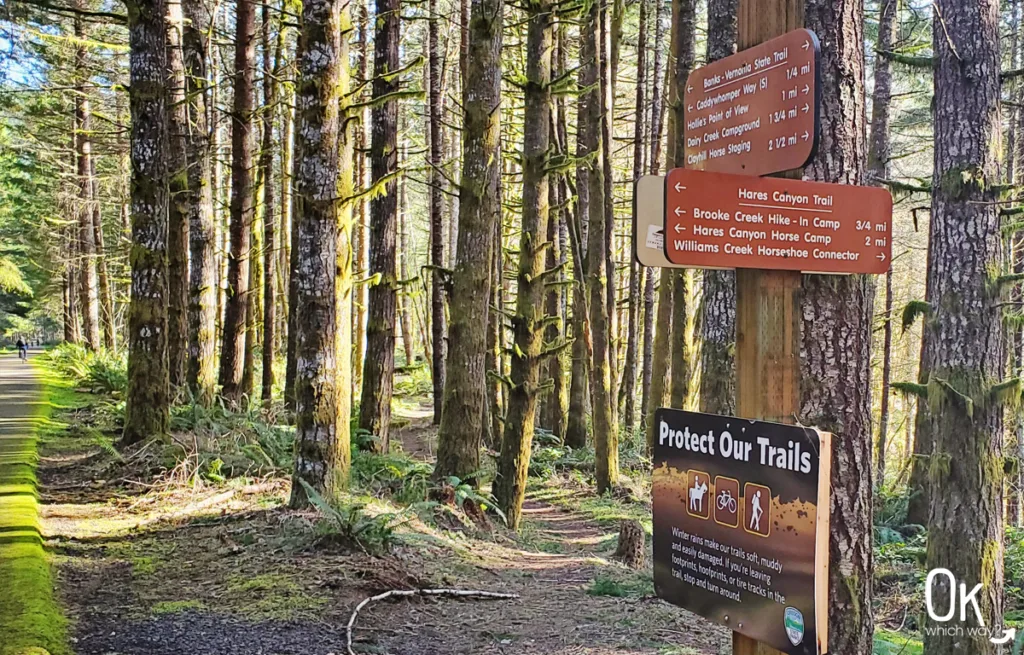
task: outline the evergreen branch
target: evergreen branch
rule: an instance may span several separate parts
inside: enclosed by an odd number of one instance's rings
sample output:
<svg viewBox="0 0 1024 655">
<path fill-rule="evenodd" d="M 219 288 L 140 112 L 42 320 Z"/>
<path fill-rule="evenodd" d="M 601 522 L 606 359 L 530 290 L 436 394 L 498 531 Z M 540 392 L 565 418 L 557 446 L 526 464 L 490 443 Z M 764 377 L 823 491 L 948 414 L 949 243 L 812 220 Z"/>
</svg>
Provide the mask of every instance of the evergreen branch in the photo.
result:
<svg viewBox="0 0 1024 655">
<path fill-rule="evenodd" d="M 893 382 L 889 385 L 892 390 L 900 392 L 906 396 L 915 396 L 920 398 L 927 399 L 928 393 L 928 386 L 924 384 L 909 382 Z"/>
<path fill-rule="evenodd" d="M 915 68 L 924 69 L 930 69 L 934 67 L 936 61 L 936 57 L 922 56 L 911 56 L 892 51 L 876 51 L 878 55 L 890 61 Z"/>
<path fill-rule="evenodd" d="M 413 89 L 411 90 L 401 90 L 382 95 L 378 97 L 374 97 L 366 101 L 352 104 L 346 108 L 350 111 L 365 108 L 371 108 L 380 106 L 392 100 L 415 99 L 423 99 L 426 93 L 421 89 Z"/>
<path fill-rule="evenodd" d="M 892 191 L 900 191 L 912 193 L 931 193 L 932 188 L 930 183 L 914 184 L 897 180 L 883 179 L 879 181 Z"/>
<path fill-rule="evenodd" d="M 922 317 L 929 318 L 932 316 L 933 309 L 930 303 L 920 300 L 912 300 L 903 308 L 901 324 L 902 327 L 901 332 L 906 332 L 915 323 L 917 319 Z"/>
</svg>

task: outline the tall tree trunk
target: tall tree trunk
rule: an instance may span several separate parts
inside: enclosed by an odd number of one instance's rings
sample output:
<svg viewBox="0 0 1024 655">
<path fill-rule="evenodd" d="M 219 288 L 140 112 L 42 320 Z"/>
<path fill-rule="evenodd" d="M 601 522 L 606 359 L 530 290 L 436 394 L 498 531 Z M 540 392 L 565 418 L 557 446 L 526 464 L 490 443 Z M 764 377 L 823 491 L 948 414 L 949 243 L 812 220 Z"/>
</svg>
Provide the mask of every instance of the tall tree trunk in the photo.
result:
<svg viewBox="0 0 1024 655">
<path fill-rule="evenodd" d="M 374 197 L 371 203 L 371 230 L 368 274 L 374 278 L 369 290 L 366 355 L 360 409 L 359 427 L 376 437 L 372 449 L 381 452 L 388 452 L 393 385 L 397 279 L 395 246 L 397 222 L 397 133 L 398 103 L 396 98 L 379 101 L 372 109 L 371 170 L 373 184 L 383 184 L 383 193 Z M 398 91 L 400 81 L 389 74 L 399 69 L 400 0 L 376 0 L 376 29 L 374 43 L 374 60 L 373 97 L 379 100 Z"/>
<path fill-rule="evenodd" d="M 412 254 L 410 243 L 409 224 L 407 194 L 408 182 L 404 175 L 399 181 L 399 224 L 398 249 L 396 255 L 398 259 L 398 271 L 402 280 L 410 280 L 409 262 Z M 401 338 L 406 367 L 414 366 L 414 348 L 415 340 L 412 317 L 414 300 L 404 288 L 396 297 L 398 321 L 401 331 Z M 400 150 L 401 155 L 400 166 L 407 159 L 406 150 L 403 146 Z"/>
<path fill-rule="evenodd" d="M 639 348 L 639 310 L 642 299 L 640 295 L 642 269 L 631 255 L 629 259 L 628 330 L 623 377 L 620 387 L 620 395 L 624 402 L 623 424 L 627 434 L 631 434 L 635 427 L 635 405 L 637 368 Z M 646 93 L 647 6 L 649 0 L 640 0 L 637 51 L 636 96 L 634 124 L 633 161 L 633 180 L 634 184 L 644 173 Z"/>
<path fill-rule="evenodd" d="M 736 377 L 734 356 L 736 339 L 736 305 L 735 272 L 730 270 L 704 270 L 703 275 L 702 301 L 700 307 L 701 370 L 700 411 L 715 414 L 734 415 L 736 406 Z M 731 55 L 736 49 L 738 0 L 708 0 L 708 25 L 707 58 L 710 63 Z"/>
<path fill-rule="evenodd" d="M 212 402 L 216 383 L 215 354 L 216 296 L 217 292 L 214 223 L 211 172 L 210 126 L 207 120 L 209 93 L 209 85 L 206 63 L 211 16 L 204 0 L 183 0 L 182 6 L 185 19 L 182 40 L 184 59 L 189 129 L 186 134 L 186 151 L 189 164 L 186 197 L 189 226 L 190 270 L 189 280 L 188 343 L 189 349 L 187 381 L 195 399 L 206 406 Z"/>
<path fill-rule="evenodd" d="M 186 137 L 189 131 L 186 103 L 185 75 L 182 45 L 183 37 L 183 20 L 181 0 L 167 0 L 168 16 L 167 34 L 169 149 L 168 284 L 169 297 L 168 310 L 168 364 L 172 392 L 177 392 L 185 386 L 187 378 L 188 354 L 189 254 L 189 224 L 188 163 L 186 159 Z"/>
<path fill-rule="evenodd" d="M 168 266 L 167 261 L 168 224 L 168 116 L 166 93 L 166 5 L 164 0 L 142 0 L 129 3 L 131 141 L 131 203 L 132 245 L 130 253 L 131 281 L 131 302 L 128 314 L 129 353 L 127 375 L 128 379 L 123 443 L 129 445 L 166 434 L 168 429 L 170 396 L 167 345 Z"/>
<path fill-rule="evenodd" d="M 432 377 L 433 386 L 434 424 L 440 424 L 446 373 L 447 344 L 447 326 L 445 306 L 444 279 L 440 271 L 445 265 L 444 217 L 443 213 L 444 195 L 442 187 L 445 178 L 441 173 L 444 146 L 442 131 L 442 70 L 440 46 L 438 32 L 438 0 L 429 0 L 428 9 L 429 90 L 428 105 L 429 149 L 428 163 L 430 238 L 430 261 L 433 268 L 431 279 L 431 297 Z"/>
<path fill-rule="evenodd" d="M 94 157 L 92 163 L 93 205 L 92 220 L 99 286 L 100 315 L 103 332 L 103 339 L 104 347 L 111 351 L 116 349 L 116 325 L 113 298 L 104 236 L 99 185 L 96 170 L 96 158 Z"/>
<path fill-rule="evenodd" d="M 496 401 L 488 407 L 488 390 L 496 395 L 495 382 L 487 380 L 488 367 L 499 373 L 500 357 L 493 321 L 500 327 L 501 315 L 488 310 L 493 288 L 501 290 L 501 279 L 495 276 L 495 257 L 500 263 L 500 148 L 501 58 L 504 4 L 502 0 L 473 1 L 468 22 L 467 61 L 463 87 L 464 120 L 462 146 L 463 150 L 460 190 L 458 244 L 452 278 L 450 338 L 452 346 L 449 350 L 435 475 L 441 478 L 453 475 L 464 478 L 478 470 L 481 440 L 485 433 L 491 432 L 491 447 L 501 444 L 502 412 Z M 493 423 L 485 424 L 489 415 Z"/>
<path fill-rule="evenodd" d="M 77 254 L 77 225 L 66 230 L 63 236 L 66 257 L 65 261 L 64 288 L 64 313 L 63 320 L 64 342 L 71 344 L 77 344 L 81 342 L 82 338 L 78 311 L 80 294 L 80 288 L 78 284 L 78 272 L 76 264 Z"/>
<path fill-rule="evenodd" d="M 655 17 L 655 32 L 652 97 L 651 108 L 651 151 L 649 162 L 651 174 L 656 175 L 660 173 L 662 141 L 664 122 L 665 103 L 664 90 L 662 85 L 664 81 L 663 59 L 665 33 L 664 26 L 664 15 L 666 0 L 653 0 L 656 6 Z"/>
<path fill-rule="evenodd" d="M 348 319 L 351 261 L 351 210 L 342 199 L 352 195 L 352 143 L 347 121 L 349 52 L 347 36 L 351 28 L 348 3 L 341 0 L 316 0 L 303 3 L 296 86 L 296 125 L 295 228 L 298 265 L 293 269 L 295 294 L 291 310 L 299 318 L 293 322 L 296 365 L 294 389 L 296 420 L 296 463 L 290 503 L 294 508 L 310 504 L 303 482 L 325 497 L 335 499 L 346 489 L 350 462 L 349 407 L 350 364 L 346 364 L 351 333 L 348 323 L 339 322 L 339 313 Z"/>
<path fill-rule="evenodd" d="M 608 239 L 605 197 L 606 187 L 603 140 L 607 132 L 604 121 L 609 120 L 606 90 L 602 84 L 601 66 L 607 51 L 601 35 L 606 33 L 600 24 L 609 19 L 599 3 L 592 3 L 583 28 L 581 50 L 585 88 L 589 90 L 581 97 L 584 132 L 582 136 L 583 145 L 593 162 L 587 175 L 589 190 L 589 220 L 586 275 L 591 336 L 591 398 L 596 460 L 596 481 L 598 494 L 610 490 L 618 481 L 618 435 L 614 412 L 612 352 L 612 323 L 609 318 L 614 308 L 610 306 L 607 286 L 613 279 L 614 271 L 609 270 L 609 243 Z"/>
<path fill-rule="evenodd" d="M 687 79 L 695 63 L 696 15 L 696 0 L 675 0 L 672 7 L 671 55 L 668 59 L 671 65 L 668 75 L 668 105 L 670 109 L 667 122 L 667 162 L 674 167 L 684 167 L 686 107 L 683 98 Z M 671 374 L 669 388 L 671 406 L 680 409 L 685 407 L 690 391 L 691 373 L 690 369 L 691 355 L 689 348 L 686 319 L 689 315 L 691 273 L 683 269 L 671 269 L 673 330 L 669 333 Z"/>
<path fill-rule="evenodd" d="M 270 10 L 268 0 L 264 0 L 262 11 L 263 71 L 263 92 L 264 100 L 263 129 L 260 165 L 263 180 L 264 276 L 263 299 L 263 338 L 261 396 L 263 403 L 268 406 L 272 399 L 274 379 L 276 312 L 275 290 L 276 278 L 277 234 L 275 216 L 275 186 L 273 182 L 273 127 L 276 119 L 277 93 L 277 79 L 279 78 L 286 32 L 283 21 L 279 23 L 273 64 L 271 63 L 270 22 L 269 18 Z"/>
<path fill-rule="evenodd" d="M 874 69 L 874 81 L 872 97 L 872 116 L 869 145 L 867 173 L 871 184 L 881 185 L 889 176 L 891 152 L 889 129 L 891 102 L 892 62 L 885 57 L 876 55 Z M 879 490 L 883 487 L 885 479 L 887 442 L 890 414 L 890 387 L 892 364 L 892 314 L 893 302 L 892 271 L 890 267 L 885 279 L 885 299 L 883 322 L 883 357 L 879 421 L 876 464 L 876 483 Z M 888 52 L 892 50 L 896 32 L 897 0 L 881 0 L 879 11 L 879 31 L 875 48 L 877 52 Z"/>
<path fill-rule="evenodd" d="M 829 650 L 838 653 L 871 653 L 873 640 L 872 581 L 871 389 L 870 376 L 874 283 L 866 276 L 804 276 L 800 418 L 805 423 L 833 433 L 830 560 Z M 821 122 L 818 154 L 803 172 L 809 179 L 852 185 L 862 182 L 865 142 L 863 6 L 861 0 L 806 0 L 804 23 L 830 47 L 822 48 L 819 64 Z"/>
<path fill-rule="evenodd" d="M 504 510 L 510 529 L 519 530 L 535 426 L 537 398 L 541 390 L 541 366 L 545 357 L 544 328 L 550 317 L 545 315 L 545 283 L 553 269 L 545 269 L 545 250 L 548 246 L 549 198 L 548 156 L 551 140 L 551 102 L 552 18 L 550 0 L 537 0 L 528 9 L 527 59 L 522 167 L 523 181 L 523 205 L 517 285 L 517 302 L 512 324 L 514 339 L 509 389 L 509 403 L 494 492 L 499 505 Z"/>
<path fill-rule="evenodd" d="M 230 222 L 230 243 L 228 255 L 227 283 L 219 379 L 224 397 L 232 403 L 238 403 L 245 392 L 243 381 L 250 288 L 250 252 L 254 208 L 253 204 L 252 175 L 253 161 L 252 138 L 254 94 L 255 32 L 255 0 L 240 0 L 237 4 L 233 83 L 234 92 L 231 137 L 232 146 Z"/>
<path fill-rule="evenodd" d="M 75 17 L 75 33 L 78 43 L 75 52 L 75 75 L 76 81 L 75 106 L 77 181 L 80 203 L 77 214 L 78 229 L 79 287 L 76 291 L 79 295 L 84 342 L 90 350 L 97 351 L 101 346 L 97 271 L 96 264 L 95 232 L 93 224 L 94 207 L 100 201 L 94 195 L 92 149 L 91 109 L 87 90 L 89 74 L 85 42 L 86 38 L 82 16 Z M 76 2 L 82 9 L 81 0 Z"/>
<path fill-rule="evenodd" d="M 948 568 L 967 589 L 982 584 L 976 598 L 987 632 L 952 638 L 925 631 L 924 646 L 929 655 L 964 653 L 991 655 L 1003 650 L 989 640 L 989 633 L 1001 636 L 1003 589 L 1003 479 L 1002 438 L 1004 407 L 998 384 L 1004 375 L 1005 350 L 998 294 L 993 293 L 992 270 L 999 267 L 1001 250 L 997 190 L 1000 135 L 1000 17 L 998 0 L 980 0 L 970 3 L 936 0 L 933 25 L 934 69 L 934 175 L 932 199 L 933 232 L 929 236 L 935 270 L 934 355 L 929 387 L 942 409 L 932 416 L 935 441 L 930 471 L 932 485 L 941 484 L 943 493 L 932 495 L 929 518 L 927 569 Z M 949 582 L 940 576 L 933 588 L 934 606 L 942 608 L 955 601 Z M 929 621 L 926 625 L 933 629 L 943 625 Z"/>
<path fill-rule="evenodd" d="M 549 205 L 552 209 L 549 218 L 546 237 L 549 245 L 546 254 L 545 267 L 552 271 L 545 295 L 545 311 L 549 321 L 545 330 L 544 340 L 549 344 L 556 344 L 562 340 L 564 322 L 561 313 L 563 286 L 563 268 L 560 263 L 562 252 L 559 241 L 559 229 L 563 214 L 558 184 L 551 180 L 548 185 Z M 563 369 L 563 359 L 561 351 L 553 354 L 547 359 L 545 374 L 551 385 L 551 389 L 542 395 L 539 417 L 539 425 L 549 430 L 560 440 L 564 439 L 566 427 L 565 423 L 568 400 L 568 390 Z"/>
<path fill-rule="evenodd" d="M 366 311 L 367 305 L 367 283 L 359 282 L 354 289 L 353 298 L 353 383 L 360 386 L 362 380 L 365 345 Z M 357 280 L 363 280 L 367 273 L 368 226 L 367 221 L 368 200 L 361 197 L 356 204 L 356 222 L 353 240 L 354 256 L 354 272 Z M 371 22 L 367 5 L 368 0 L 359 0 L 357 5 L 358 15 L 357 64 L 358 84 L 363 85 L 367 84 L 369 73 L 369 33 Z M 364 107 L 358 110 L 358 117 L 355 138 L 355 185 L 358 192 L 367 186 L 367 164 L 366 151 L 368 143 L 369 109 Z M 365 91 L 360 96 L 360 100 L 365 100 Z"/>
<path fill-rule="evenodd" d="M 589 117 L 584 110 L 586 98 L 580 95 L 578 102 L 576 152 L 576 215 L 570 222 L 573 247 L 572 328 L 573 339 L 569 405 L 565 445 L 575 449 L 586 447 L 588 436 L 588 420 L 590 404 L 590 376 L 591 340 L 587 294 L 587 247 L 590 206 L 589 169 L 586 159 L 589 151 L 583 136 L 587 130 L 586 123 Z M 591 65 L 581 47 L 579 57 L 578 88 L 587 88 Z"/>
</svg>

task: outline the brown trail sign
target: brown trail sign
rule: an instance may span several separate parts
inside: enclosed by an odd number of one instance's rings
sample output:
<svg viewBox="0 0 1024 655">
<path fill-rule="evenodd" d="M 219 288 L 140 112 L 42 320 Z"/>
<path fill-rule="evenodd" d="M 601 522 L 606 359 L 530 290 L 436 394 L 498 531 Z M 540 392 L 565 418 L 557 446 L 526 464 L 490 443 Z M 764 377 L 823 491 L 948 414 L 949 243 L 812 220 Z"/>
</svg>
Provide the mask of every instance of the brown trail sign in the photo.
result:
<svg viewBox="0 0 1024 655">
<path fill-rule="evenodd" d="M 827 651 L 827 605 L 830 456 L 830 435 L 811 428 L 660 408 L 655 415 L 653 490 L 653 540 L 655 589 L 658 596 L 790 655 L 819 655 Z"/>
<path fill-rule="evenodd" d="M 884 273 L 890 266 L 892 197 L 885 189 L 775 178 L 764 178 L 678 169 L 668 173 L 665 188 L 665 254 L 671 263 L 687 267 L 772 269 L 822 273 Z"/>
<path fill-rule="evenodd" d="M 802 167 L 813 155 L 817 142 L 819 105 L 817 80 L 819 44 L 814 33 L 806 29 L 799 29 L 695 70 L 688 77 L 684 100 L 686 107 L 686 131 L 685 168 L 758 176 Z"/>
</svg>

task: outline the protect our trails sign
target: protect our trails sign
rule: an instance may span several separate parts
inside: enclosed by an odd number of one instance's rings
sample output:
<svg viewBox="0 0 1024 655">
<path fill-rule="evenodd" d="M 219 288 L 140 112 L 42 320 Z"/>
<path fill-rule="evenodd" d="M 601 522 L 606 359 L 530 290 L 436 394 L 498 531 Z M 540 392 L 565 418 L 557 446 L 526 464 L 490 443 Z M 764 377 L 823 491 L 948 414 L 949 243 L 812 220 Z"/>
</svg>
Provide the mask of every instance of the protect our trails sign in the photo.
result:
<svg viewBox="0 0 1024 655">
<path fill-rule="evenodd" d="M 655 416 L 653 493 L 654 579 L 657 596 L 790 655 L 820 655 L 827 652 L 827 610 L 830 435 L 810 428 L 661 408 Z"/>
</svg>

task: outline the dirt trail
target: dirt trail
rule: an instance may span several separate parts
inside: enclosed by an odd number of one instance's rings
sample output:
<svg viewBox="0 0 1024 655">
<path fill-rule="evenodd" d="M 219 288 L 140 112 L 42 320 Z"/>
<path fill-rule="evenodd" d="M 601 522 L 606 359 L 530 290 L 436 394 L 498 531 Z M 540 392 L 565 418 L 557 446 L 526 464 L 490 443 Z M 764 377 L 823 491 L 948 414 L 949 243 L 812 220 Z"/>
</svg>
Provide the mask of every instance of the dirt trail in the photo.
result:
<svg viewBox="0 0 1024 655">
<path fill-rule="evenodd" d="M 44 459 L 43 479 L 60 488 L 42 491 L 52 502 L 46 512 L 62 562 L 60 573 L 61 596 L 75 622 L 75 648 L 78 655 L 264 655 L 342 655 L 348 615 L 360 600 L 388 589 L 442 587 L 518 593 L 515 601 L 403 600 L 373 604 L 360 613 L 356 633 L 356 652 L 398 655 L 614 655 L 718 655 L 729 636 L 698 618 L 650 597 L 649 572 L 636 573 L 611 560 L 617 527 L 593 521 L 582 512 L 550 503 L 550 493 L 533 493 L 526 503 L 523 533 L 514 536 L 502 530 L 442 529 L 421 523 L 403 535 L 393 554 L 384 557 L 310 548 L 308 534 L 317 515 L 286 510 L 287 484 L 283 479 L 225 491 L 223 484 L 196 489 L 127 487 L 102 479 L 103 467 L 92 466 L 98 449 L 85 443 L 79 454 Z M 430 460 L 436 435 L 427 416 L 410 416 L 396 432 L 406 451 Z"/>
</svg>

